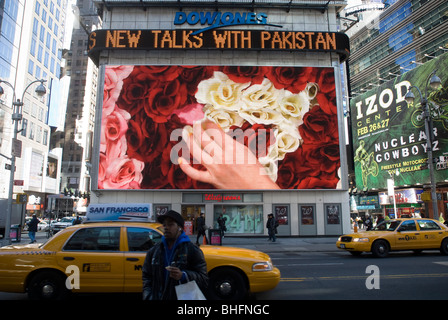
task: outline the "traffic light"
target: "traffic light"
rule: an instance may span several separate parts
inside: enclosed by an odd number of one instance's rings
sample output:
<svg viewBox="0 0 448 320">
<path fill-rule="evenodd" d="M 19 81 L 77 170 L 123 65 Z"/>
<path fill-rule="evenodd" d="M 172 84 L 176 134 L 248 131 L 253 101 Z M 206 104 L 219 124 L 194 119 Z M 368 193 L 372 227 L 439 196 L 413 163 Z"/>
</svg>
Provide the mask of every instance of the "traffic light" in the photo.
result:
<svg viewBox="0 0 448 320">
<path fill-rule="evenodd" d="M 28 195 L 23 193 L 21 194 L 17 194 L 16 201 L 16 203 L 21 204 L 27 203 L 28 201 Z"/>
</svg>

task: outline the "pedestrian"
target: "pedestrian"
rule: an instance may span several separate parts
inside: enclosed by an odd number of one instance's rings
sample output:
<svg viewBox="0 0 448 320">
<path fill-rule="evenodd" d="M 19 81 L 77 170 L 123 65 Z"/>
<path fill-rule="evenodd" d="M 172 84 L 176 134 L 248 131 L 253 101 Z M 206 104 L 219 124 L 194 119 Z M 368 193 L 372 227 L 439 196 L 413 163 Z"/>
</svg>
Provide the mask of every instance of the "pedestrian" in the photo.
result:
<svg viewBox="0 0 448 320">
<path fill-rule="evenodd" d="M 195 280 L 201 291 L 205 292 L 208 284 L 207 268 L 205 259 L 201 250 L 191 242 L 189 238 L 184 231 L 184 220 L 178 212 L 171 210 L 164 214 L 157 217 L 157 221 L 163 224 L 164 232 L 161 242 L 158 243 L 149 250 L 144 261 L 142 272 L 143 286 L 143 300 L 177 300 L 175 286 L 182 283 Z"/>
<path fill-rule="evenodd" d="M 201 211 L 200 215 L 197 220 L 197 236 L 196 245 L 200 245 L 199 239 L 201 235 L 202 236 L 204 237 L 206 243 L 208 243 L 206 235 L 206 229 L 204 213 L 202 212 Z"/>
<path fill-rule="evenodd" d="M 373 221 L 371 216 L 367 215 L 367 217 L 364 223 L 366 227 L 366 231 L 369 231 L 373 229 Z"/>
<path fill-rule="evenodd" d="M 227 231 L 226 226 L 226 218 L 224 218 L 222 213 L 221 213 L 217 220 L 219 228 L 221 232 L 221 235 L 224 239 L 224 232 Z"/>
<path fill-rule="evenodd" d="M 73 225 L 81 224 L 82 222 L 82 221 L 80 217 L 81 216 L 77 216 L 73 221 Z"/>
<path fill-rule="evenodd" d="M 384 219 L 382 214 L 379 214 L 377 218 L 376 224 L 377 226 L 381 223 L 385 221 L 385 219 Z"/>
<path fill-rule="evenodd" d="M 269 236 L 268 241 L 276 242 L 276 236 L 278 224 L 277 220 L 274 217 L 272 213 L 271 212 L 268 216 L 268 221 L 267 219 L 266 227 L 268 230 L 268 234 Z"/>
<path fill-rule="evenodd" d="M 38 225 L 40 221 L 40 219 L 39 221 L 34 213 L 32 216 L 32 219 L 27 223 L 28 227 L 28 234 L 31 241 L 30 243 L 34 243 L 36 242 L 36 238 L 35 237 L 38 230 Z"/>
</svg>

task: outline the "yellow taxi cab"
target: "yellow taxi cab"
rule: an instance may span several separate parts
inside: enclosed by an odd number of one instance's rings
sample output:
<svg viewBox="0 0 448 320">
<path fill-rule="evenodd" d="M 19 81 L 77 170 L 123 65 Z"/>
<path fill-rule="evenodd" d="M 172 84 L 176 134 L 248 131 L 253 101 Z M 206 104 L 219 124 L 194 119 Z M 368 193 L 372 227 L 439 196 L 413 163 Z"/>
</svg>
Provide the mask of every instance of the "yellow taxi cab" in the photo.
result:
<svg viewBox="0 0 448 320">
<path fill-rule="evenodd" d="M 437 220 L 421 218 L 409 219 L 404 219 L 387 220 L 377 225 L 373 230 L 343 235 L 339 237 L 336 243 L 337 248 L 348 251 L 354 255 L 358 255 L 364 252 L 371 252 L 376 257 L 386 257 L 390 251 L 396 251 L 411 250 L 415 252 L 419 252 L 429 249 L 439 249 L 443 255 L 448 255 L 448 228 Z"/>
<path fill-rule="evenodd" d="M 142 268 L 148 249 L 162 239 L 161 225 L 157 223 L 118 221 L 114 222 L 94 222 L 71 226 L 61 231 L 43 244 L 13 245 L 0 248 L 0 292 L 27 292 L 30 298 L 51 299 L 65 297 L 70 291 L 74 293 L 96 292 L 100 293 L 119 292 L 142 293 Z M 257 251 L 239 248 L 206 245 L 201 247 L 206 260 L 209 277 L 209 287 L 208 298 L 214 300 L 227 300 L 244 298 L 249 292 L 253 293 L 270 290 L 276 287 L 280 279 L 280 271 L 275 267 L 267 254 Z"/>
</svg>

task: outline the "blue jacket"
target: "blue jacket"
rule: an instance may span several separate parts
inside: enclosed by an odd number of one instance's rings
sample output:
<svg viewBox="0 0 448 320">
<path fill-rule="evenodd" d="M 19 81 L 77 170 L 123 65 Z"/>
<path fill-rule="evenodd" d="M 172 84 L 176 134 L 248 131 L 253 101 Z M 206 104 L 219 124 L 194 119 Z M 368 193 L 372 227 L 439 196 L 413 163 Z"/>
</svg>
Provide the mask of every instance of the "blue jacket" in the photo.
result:
<svg viewBox="0 0 448 320">
<path fill-rule="evenodd" d="M 176 300 L 177 298 L 175 290 L 175 286 L 180 283 L 195 280 L 205 295 L 207 289 L 208 281 L 206 262 L 202 251 L 190 241 L 189 237 L 183 231 L 170 250 L 163 236 L 161 242 L 157 244 L 148 251 L 142 270 L 143 288 L 143 300 Z M 167 266 L 174 266 L 180 268 L 184 274 L 179 282 L 169 277 L 169 274 L 165 268 Z"/>
</svg>

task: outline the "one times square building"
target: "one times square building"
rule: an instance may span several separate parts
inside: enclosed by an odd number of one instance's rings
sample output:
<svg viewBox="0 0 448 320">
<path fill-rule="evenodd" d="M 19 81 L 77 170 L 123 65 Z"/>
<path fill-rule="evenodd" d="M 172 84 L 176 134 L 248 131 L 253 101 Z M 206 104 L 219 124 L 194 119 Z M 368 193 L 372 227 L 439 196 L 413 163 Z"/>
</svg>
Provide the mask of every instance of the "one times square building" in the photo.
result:
<svg viewBox="0 0 448 320">
<path fill-rule="evenodd" d="M 89 55 L 99 68 L 99 87 L 95 129 L 91 203 L 113 205 L 150 204 L 153 219 L 170 208 L 183 214 L 189 232 L 195 232 L 195 219 L 204 212 L 207 227 L 216 227 L 218 217 L 222 215 L 226 219 L 227 235 L 259 236 L 267 234 L 266 222 L 271 212 L 279 222 L 278 234 L 295 236 L 336 235 L 350 231 L 346 144 L 343 109 L 344 73 L 343 64 L 350 54 L 347 35 L 338 32 L 337 14 L 346 5 L 345 1 L 296 0 L 284 1 L 122 1 L 102 0 L 95 3 L 103 20 L 102 29 L 93 31 L 89 37 Z"/>
</svg>

